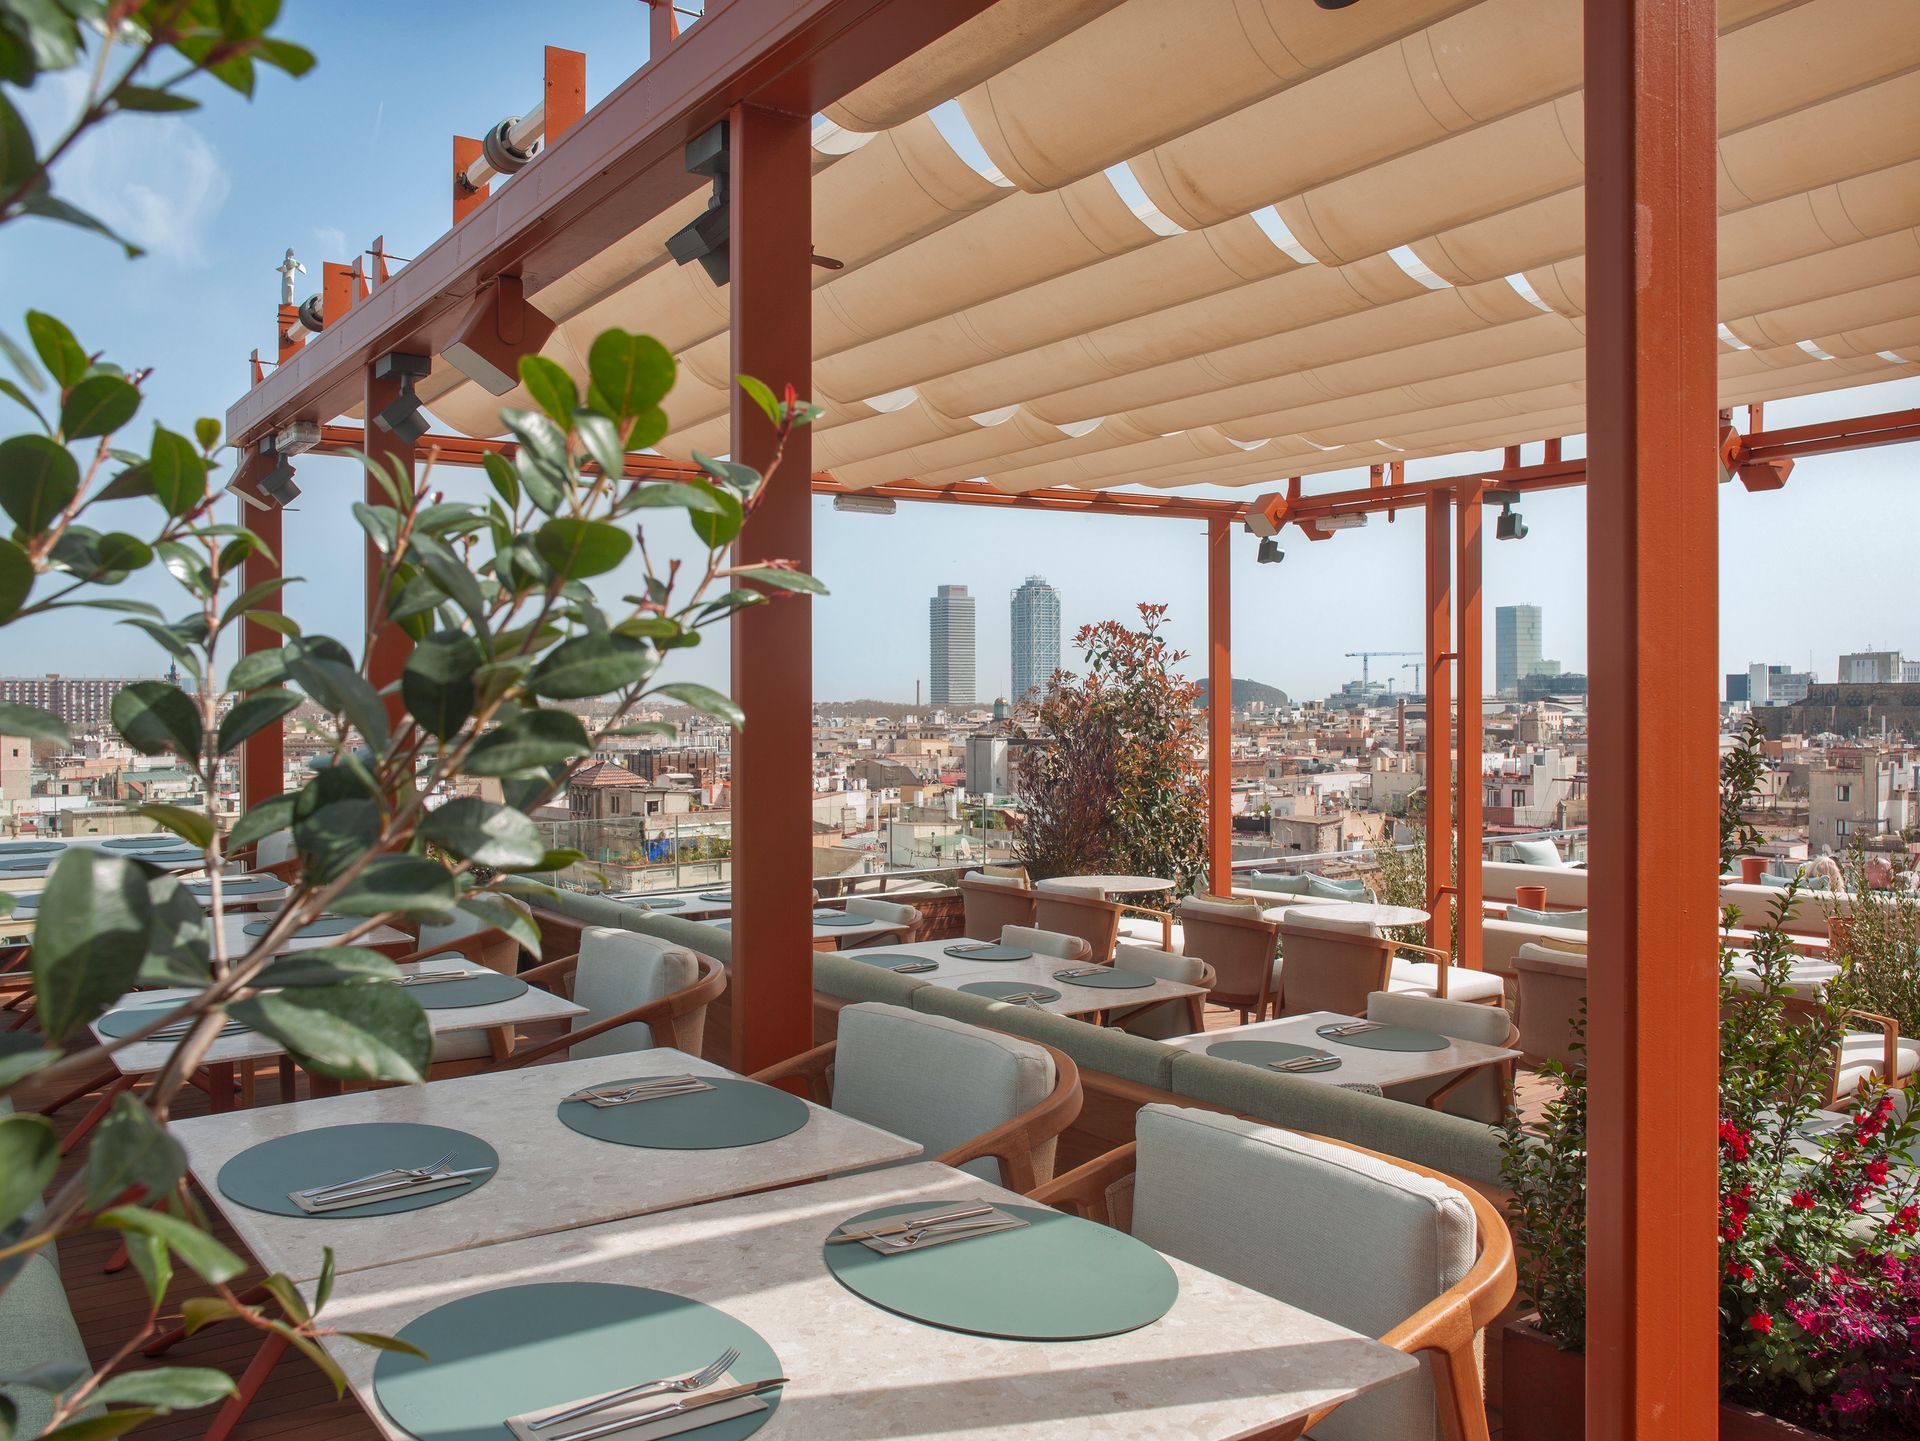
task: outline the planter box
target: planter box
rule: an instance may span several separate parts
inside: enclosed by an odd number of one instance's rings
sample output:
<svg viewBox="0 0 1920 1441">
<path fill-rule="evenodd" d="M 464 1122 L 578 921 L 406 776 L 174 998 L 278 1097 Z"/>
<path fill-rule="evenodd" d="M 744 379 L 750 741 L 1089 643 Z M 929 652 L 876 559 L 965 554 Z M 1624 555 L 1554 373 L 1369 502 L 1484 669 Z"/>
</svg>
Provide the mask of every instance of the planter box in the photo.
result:
<svg viewBox="0 0 1920 1441">
<path fill-rule="evenodd" d="M 1584 1441 L 1584 1353 L 1563 1350 L 1528 1321 L 1514 1321 L 1503 1328 L 1501 1423 L 1503 1441 Z M 1824 1433 L 1813 1432 L 1736 1404 L 1721 1403 L 1718 1441 L 1824 1441 Z"/>
</svg>

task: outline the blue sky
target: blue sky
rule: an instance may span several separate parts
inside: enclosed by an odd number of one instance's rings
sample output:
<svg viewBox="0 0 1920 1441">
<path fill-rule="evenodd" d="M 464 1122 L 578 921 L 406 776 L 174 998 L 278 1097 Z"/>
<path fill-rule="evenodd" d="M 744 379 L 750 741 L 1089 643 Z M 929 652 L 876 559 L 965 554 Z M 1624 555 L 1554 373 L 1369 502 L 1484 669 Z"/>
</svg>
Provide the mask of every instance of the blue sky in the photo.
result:
<svg viewBox="0 0 1920 1441">
<path fill-rule="evenodd" d="M 58 178 L 61 191 L 137 235 L 152 253 L 129 264 L 104 242 L 33 220 L 0 230 L 0 322 L 17 335 L 24 308 L 45 308 L 69 321 L 85 345 L 131 366 L 155 366 L 145 413 L 182 429 L 197 415 L 220 416 L 245 382 L 248 351 L 271 349 L 278 260 L 291 244 L 318 280 L 321 259 L 347 260 L 380 233 L 397 256 L 413 255 L 446 228 L 449 140 L 533 103 L 543 43 L 586 51 L 590 102 L 601 98 L 646 58 L 646 10 L 634 0 L 569 0 L 566 5 L 293 3 L 283 30 L 316 51 L 321 64 L 299 83 L 268 73 L 251 107 L 219 90 L 204 110 L 181 117 L 124 117 L 84 144 Z M 1204 640 L 1204 541 L 1199 523 L 906 505 L 892 518 L 836 513 L 817 500 L 814 568 L 833 593 L 816 604 L 815 696 L 907 700 L 927 669 L 926 604 L 937 583 L 967 583 L 979 597 L 978 673 L 985 698 L 1008 685 L 1008 595 L 1027 574 L 1042 574 L 1061 590 L 1064 627 L 1130 614 L 1139 600 L 1169 602 L 1173 638 L 1197 654 Z M 1839 651 L 1894 647 L 1920 657 L 1920 607 L 1912 604 L 1912 537 L 1920 531 L 1919 447 L 1903 446 L 1803 461 L 1786 490 L 1757 496 L 1722 487 L 1722 670 L 1765 659 L 1832 676 Z M 1421 528 L 1414 515 L 1312 545 L 1290 533 L 1283 566 L 1255 566 L 1252 537 L 1236 538 L 1233 583 L 1236 672 L 1312 697 L 1359 675 L 1349 649 L 1417 649 L 1422 605 Z M 1487 546 L 1485 598 L 1489 649 L 1494 606 L 1525 601 L 1545 608 L 1545 652 L 1575 670 L 1585 665 L 1584 490 L 1530 497 L 1527 541 Z M 360 484 L 357 466 L 313 460 L 299 469 L 304 496 L 287 520 L 286 567 L 309 581 L 290 593 L 289 608 L 305 625 L 350 638 L 359 632 L 359 534 L 346 509 Z M 120 674 L 157 669 L 153 646 L 134 630 L 68 615 L 7 630 L 0 671 Z M 1920 405 L 1920 379 L 1769 405 L 1770 426 Z M 672 677 L 726 684 L 726 638 L 717 632 Z M 43 132 L 70 109 L 75 92 L 43 83 L 27 114 Z M 673 520 L 649 530 L 656 551 L 690 553 L 684 530 Z M 1410 466 L 1413 476 L 1452 473 L 1499 457 L 1461 457 Z M 444 470 L 438 479 L 456 495 L 478 486 L 471 474 Z M 1354 478 L 1322 477 L 1309 487 L 1339 488 Z"/>
</svg>

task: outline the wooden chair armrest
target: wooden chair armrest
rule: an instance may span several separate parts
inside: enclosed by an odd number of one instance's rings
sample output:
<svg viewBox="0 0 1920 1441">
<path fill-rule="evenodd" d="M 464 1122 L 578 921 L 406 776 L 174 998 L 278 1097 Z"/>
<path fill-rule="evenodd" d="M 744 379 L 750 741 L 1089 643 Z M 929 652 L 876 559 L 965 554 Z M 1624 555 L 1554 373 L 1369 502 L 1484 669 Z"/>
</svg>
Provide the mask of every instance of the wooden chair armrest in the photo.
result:
<svg viewBox="0 0 1920 1441">
<path fill-rule="evenodd" d="M 1030 1193 L 1033 1200 L 1102 1224 L 1113 1225 L 1107 1193 L 1113 1185 L 1133 1173 L 1136 1165 L 1136 1144 L 1128 1143 L 1036 1188 Z"/>
<path fill-rule="evenodd" d="M 553 988 L 547 983 L 564 979 L 577 965 L 579 957 L 577 952 L 544 962 L 540 965 L 520 973 L 520 979 L 532 985 L 538 985 L 546 989 Z"/>
<path fill-rule="evenodd" d="M 1881 1032 L 1882 1046 L 1883 1083 L 1889 1087 L 1898 1087 L 1900 1079 L 1898 1068 L 1898 1023 L 1891 1017 L 1851 1007 L 1840 1008 L 1843 1016 L 1863 1020 Z M 1842 1047 L 1836 1054 L 1834 1076 L 1836 1088 L 1844 1052 Z"/>
<path fill-rule="evenodd" d="M 992 1158 L 1000 1163 L 1003 1186 L 1027 1195 L 1040 1184 L 1034 1161 L 1035 1151 L 1071 1126 L 1082 1108 L 1083 1094 L 1077 1065 L 1064 1053 L 1050 1046 L 1046 1048 L 1056 1064 L 1056 1086 L 1048 1096 L 1027 1111 L 934 1158 L 955 1168 L 977 1159 Z"/>
<path fill-rule="evenodd" d="M 777 1085 L 784 1081 L 800 1081 L 806 1084 L 807 1098 L 822 1106 L 831 1105 L 831 1086 L 828 1074 L 837 1050 L 837 1040 L 825 1043 L 752 1074 L 749 1078 L 764 1084 Z"/>
<path fill-rule="evenodd" d="M 1452 954 L 1447 950 L 1409 942 L 1393 941 L 1391 943 L 1396 951 L 1410 951 L 1425 955 L 1445 964 L 1451 964 L 1453 959 Z"/>
<path fill-rule="evenodd" d="M 707 1005 L 726 989 L 728 978 L 726 968 L 711 958 L 701 957 L 702 973 L 694 983 L 677 991 L 513 1054 L 505 1069 L 515 1069 L 621 1027 L 634 1024 L 648 1025 L 655 1048 L 674 1049 L 678 1044 L 674 1021 Z M 578 959 L 571 957 L 547 964 L 555 966 Z"/>
<path fill-rule="evenodd" d="M 432 957 L 455 953 L 476 964 L 484 964 L 481 954 L 481 945 L 490 935 L 498 935 L 498 932 L 479 932 L 450 939 L 444 942 L 430 946 L 420 946 L 396 960 L 396 964 L 415 963 Z"/>
</svg>

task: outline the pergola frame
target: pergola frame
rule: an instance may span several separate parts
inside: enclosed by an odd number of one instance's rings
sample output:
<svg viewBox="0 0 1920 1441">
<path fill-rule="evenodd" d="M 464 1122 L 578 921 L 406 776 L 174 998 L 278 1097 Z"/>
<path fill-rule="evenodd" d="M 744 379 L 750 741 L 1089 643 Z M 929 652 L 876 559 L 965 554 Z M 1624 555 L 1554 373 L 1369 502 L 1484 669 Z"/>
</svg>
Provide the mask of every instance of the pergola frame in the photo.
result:
<svg viewBox="0 0 1920 1441">
<path fill-rule="evenodd" d="M 1920 411 L 1738 434 L 1715 426 L 1715 10 L 1694 0 L 1586 0 L 1588 461 L 1563 460 L 1552 437 L 1539 464 L 1523 465 L 1514 446 L 1499 469 L 1404 483 L 1401 463 L 1377 466 L 1368 488 L 1306 496 L 1291 482 L 1284 516 L 1295 523 L 1339 514 L 1420 509 L 1427 525 L 1424 637 L 1429 697 L 1427 858 L 1437 936 L 1456 904 L 1466 963 L 1477 963 L 1479 910 L 1480 522 L 1484 491 L 1588 487 L 1592 753 L 1597 776 L 1589 837 L 1593 889 L 1587 1435 L 1677 1441 L 1713 1434 L 1717 1389 L 1715 1260 L 1717 591 L 1715 487 L 1721 464 L 1754 488 L 1772 488 L 1794 457 L 1920 438 Z M 534 290 L 697 188 L 680 161 L 684 143 L 724 118 L 732 125 L 732 367 L 810 396 L 808 122 L 825 105 L 989 8 L 987 0 L 710 0 L 704 20 L 680 36 L 669 7 L 652 0 L 653 58 L 496 195 L 459 197 L 459 226 L 392 277 L 327 266 L 325 331 L 302 346 L 283 307 L 279 363 L 228 410 L 228 435 L 244 449 L 292 421 L 326 422 L 359 402 L 385 403 L 372 366 L 388 353 L 439 354 L 479 289 L 503 278 Z M 734 618 L 735 693 L 751 719 L 736 748 L 736 864 L 746 884 L 735 930 L 735 1055 L 748 1070 L 804 1048 L 810 1033 L 810 603 L 801 597 Z M 1212 884 L 1228 885 L 1230 777 L 1229 539 L 1251 506 L 1175 495 L 922 486 L 905 479 L 862 492 L 902 500 L 1202 520 L 1208 543 Z M 812 516 L 805 489 L 789 484 L 759 507 L 736 543 L 740 558 L 810 559 Z M 501 443 L 433 436 L 410 448 L 376 438 L 372 450 L 399 463 L 476 463 Z M 249 805 L 281 786 L 277 725 L 247 742 L 244 796 Z M 766 458 L 765 423 L 734 397 L 731 453 L 750 463 Z M 404 637 L 370 626 L 377 679 L 403 663 Z M 628 457 L 630 476 L 679 476 L 688 467 L 657 456 Z M 360 449 L 365 433 L 328 424 L 322 450 Z M 245 650 L 279 644 L 272 629 L 248 622 Z M 250 517 L 271 545 L 281 538 L 277 511 Z M 250 583 L 275 571 L 262 555 L 247 562 Z M 814 493 L 839 491 L 831 475 L 815 475 Z M 1461 875 L 1448 863 L 1457 824 Z"/>
</svg>

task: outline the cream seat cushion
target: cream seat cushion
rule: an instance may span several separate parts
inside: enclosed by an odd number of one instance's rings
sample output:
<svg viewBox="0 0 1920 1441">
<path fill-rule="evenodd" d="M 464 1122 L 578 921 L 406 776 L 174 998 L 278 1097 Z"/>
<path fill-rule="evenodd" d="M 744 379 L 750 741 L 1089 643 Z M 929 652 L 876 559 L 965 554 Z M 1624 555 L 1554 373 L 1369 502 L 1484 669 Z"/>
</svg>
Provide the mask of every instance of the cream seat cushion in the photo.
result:
<svg viewBox="0 0 1920 1441">
<path fill-rule="evenodd" d="M 1870 1076 L 1884 1081 L 1884 1038 L 1881 1032 L 1847 1032 L 1842 1041 L 1837 1093 L 1841 1097 L 1853 1095 Z M 1896 1061 L 1899 1078 L 1911 1077 L 1920 1067 L 1920 1041 L 1898 1036 L 1896 1040 Z"/>
<path fill-rule="evenodd" d="M 833 1109 L 845 1115 L 918 1143 L 932 1157 L 1011 1120 L 1044 1100 L 1057 1084 L 1053 1057 L 1042 1047 L 1016 1037 L 931 1014 L 875 1002 L 861 1002 L 840 1009 L 833 1081 Z M 962 1168 L 996 1184 L 1001 1178 L 997 1161 L 985 1157 Z"/>
<path fill-rule="evenodd" d="M 571 1029 L 576 1031 L 620 1013 L 657 1000 L 694 984 L 699 974 L 699 959 L 693 952 L 667 944 L 652 936 L 619 928 L 583 927 L 572 998 L 588 1012 L 572 1019 Z M 569 1053 L 575 1059 L 653 1049 L 652 1032 L 646 1024 L 637 1022 L 624 1025 L 573 1046 Z"/>
<path fill-rule="evenodd" d="M 1373 1157 L 1220 1113 L 1149 1103 L 1137 1115 L 1138 1160 L 1133 1201 L 1133 1234 L 1161 1251 L 1370 1336 L 1383 1336 L 1470 1271 L 1475 1255 L 1475 1220 L 1469 1202 L 1451 1187 Z M 1441 1435 L 1430 1381 L 1421 1373 L 1344 1404 L 1312 1433 L 1323 1441 L 1428 1441 Z"/>
<path fill-rule="evenodd" d="M 1204 961 L 1145 946 L 1122 944 L 1117 946 L 1113 964 L 1118 969 L 1135 971 L 1186 984 L 1198 984 L 1206 969 Z M 1190 1012 L 1184 1001 L 1158 1004 L 1137 1017 L 1123 1018 L 1118 1024 L 1129 1033 L 1154 1039 L 1166 1039 L 1191 1033 L 1189 1024 Z"/>
<path fill-rule="evenodd" d="M 1449 968 L 1447 999 L 1468 1002 L 1482 1002 L 1504 998 L 1504 980 L 1498 974 L 1455 966 Z M 1393 993 L 1431 996 L 1437 999 L 1438 973 L 1437 962 L 1396 960 L 1392 963 L 1388 989 Z"/>
<path fill-rule="evenodd" d="M 1091 960 L 1092 951 L 1087 942 L 1079 937 L 1032 927 L 1007 926 L 1002 928 L 1000 944 L 1013 947 L 1020 947 L 1042 955 L 1073 961 Z"/>
<path fill-rule="evenodd" d="M 845 908 L 847 914 L 864 916 L 870 919 L 911 929 L 917 927 L 921 920 L 921 913 L 912 906 L 863 897 L 854 897 L 847 901 Z"/>
</svg>

